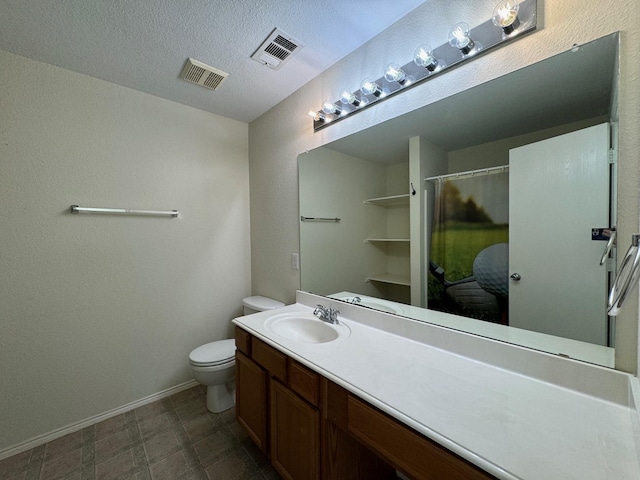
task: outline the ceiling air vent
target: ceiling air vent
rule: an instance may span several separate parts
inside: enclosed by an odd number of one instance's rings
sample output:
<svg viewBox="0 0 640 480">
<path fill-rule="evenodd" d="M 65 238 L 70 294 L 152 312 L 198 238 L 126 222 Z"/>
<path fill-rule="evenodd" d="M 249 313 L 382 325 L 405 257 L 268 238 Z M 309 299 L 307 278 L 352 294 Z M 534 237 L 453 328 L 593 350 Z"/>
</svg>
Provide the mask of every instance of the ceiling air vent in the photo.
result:
<svg viewBox="0 0 640 480">
<path fill-rule="evenodd" d="M 193 59 L 189 58 L 186 63 L 181 74 L 181 78 L 188 82 L 197 84 L 212 90 L 216 90 L 229 74 L 197 61 Z"/>
<path fill-rule="evenodd" d="M 276 70 L 282 67 L 284 63 L 290 59 L 303 45 L 298 41 L 284 32 L 276 28 L 254 53 L 251 58 L 264 65 Z"/>
</svg>

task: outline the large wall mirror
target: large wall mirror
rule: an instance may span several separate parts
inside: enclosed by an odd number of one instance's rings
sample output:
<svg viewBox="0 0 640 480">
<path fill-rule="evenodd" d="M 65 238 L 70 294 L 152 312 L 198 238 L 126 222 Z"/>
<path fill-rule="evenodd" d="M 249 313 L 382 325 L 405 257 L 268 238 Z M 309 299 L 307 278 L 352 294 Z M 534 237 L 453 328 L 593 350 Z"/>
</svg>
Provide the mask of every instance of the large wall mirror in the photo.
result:
<svg viewBox="0 0 640 480">
<path fill-rule="evenodd" d="M 616 166 L 609 153 L 617 144 L 618 33 L 594 41 L 303 154 L 299 158 L 301 285 L 302 290 L 456 329 L 607 366 L 614 367 L 615 319 L 606 315 L 607 294 L 615 268 L 616 244 L 607 241 L 616 222 Z M 607 244 L 614 246 L 605 254 Z"/>
</svg>

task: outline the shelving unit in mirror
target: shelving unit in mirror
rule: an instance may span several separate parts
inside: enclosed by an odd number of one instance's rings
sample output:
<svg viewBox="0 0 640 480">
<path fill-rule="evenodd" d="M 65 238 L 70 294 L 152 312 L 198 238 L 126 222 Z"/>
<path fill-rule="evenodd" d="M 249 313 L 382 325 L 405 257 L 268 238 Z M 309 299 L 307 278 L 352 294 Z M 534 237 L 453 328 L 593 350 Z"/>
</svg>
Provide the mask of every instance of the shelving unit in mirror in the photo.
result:
<svg viewBox="0 0 640 480">
<path fill-rule="evenodd" d="M 372 237 L 364 239 L 364 243 L 372 244 L 384 254 L 386 267 L 384 273 L 377 273 L 369 275 L 364 282 L 374 282 L 404 286 L 411 286 L 410 263 L 410 246 L 411 242 L 409 232 L 410 193 L 405 194 L 392 195 L 364 200 L 364 204 L 383 208 L 386 212 L 383 217 L 384 232 L 380 235 L 373 233 Z"/>
<path fill-rule="evenodd" d="M 409 275 L 403 275 L 387 273 L 382 273 L 380 274 L 375 274 L 370 276 L 365 279 L 366 282 L 372 281 L 393 284 L 397 285 L 410 286 L 411 284 Z"/>
<path fill-rule="evenodd" d="M 365 243 L 386 242 L 410 242 L 410 238 L 367 238 L 366 240 L 365 238 Z"/>
<path fill-rule="evenodd" d="M 410 194 L 408 192 L 407 194 L 395 195 L 369 199 L 364 200 L 365 204 L 377 205 L 383 207 L 396 206 L 405 205 L 409 205 Z"/>
</svg>

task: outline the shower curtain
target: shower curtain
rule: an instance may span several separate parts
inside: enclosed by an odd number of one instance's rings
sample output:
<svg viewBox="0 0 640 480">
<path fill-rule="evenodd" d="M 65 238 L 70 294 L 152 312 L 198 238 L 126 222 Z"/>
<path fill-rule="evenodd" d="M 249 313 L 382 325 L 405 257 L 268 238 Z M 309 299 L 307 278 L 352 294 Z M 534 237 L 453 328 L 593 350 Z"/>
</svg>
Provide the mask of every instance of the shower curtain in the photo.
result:
<svg viewBox="0 0 640 480">
<path fill-rule="evenodd" d="M 508 199 L 509 193 L 508 172 L 490 170 L 458 177 L 447 176 L 435 180 L 435 201 L 431 239 L 429 247 L 428 304 L 429 308 L 497 323 L 508 324 Z"/>
</svg>

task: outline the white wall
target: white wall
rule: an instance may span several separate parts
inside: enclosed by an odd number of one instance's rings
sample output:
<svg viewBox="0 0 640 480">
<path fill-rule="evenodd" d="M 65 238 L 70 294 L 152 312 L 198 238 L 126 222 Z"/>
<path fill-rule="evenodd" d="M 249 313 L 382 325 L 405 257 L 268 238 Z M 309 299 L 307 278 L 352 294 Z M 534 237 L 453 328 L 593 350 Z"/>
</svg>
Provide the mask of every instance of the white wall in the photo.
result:
<svg viewBox="0 0 640 480">
<path fill-rule="evenodd" d="M 323 147 L 300 156 L 300 185 L 304 185 L 300 199 L 300 214 L 309 217 L 337 217 L 341 219 L 338 223 L 308 221 L 300 224 L 302 272 L 315 272 L 302 278 L 303 289 L 310 292 L 325 295 L 345 291 L 356 292 L 368 295 L 376 295 L 375 286 L 364 281 L 369 274 L 385 271 L 387 258 L 377 245 L 363 243 L 364 239 L 385 237 L 386 231 L 384 223 L 385 210 L 362 203 L 365 199 L 385 196 L 386 183 L 385 166 L 363 159 L 343 154 Z"/>
<path fill-rule="evenodd" d="M 599 124 L 609 122 L 609 118 L 605 116 L 585 120 L 538 131 L 466 148 L 454 151 L 448 152 L 448 173 L 462 172 L 476 169 L 509 165 L 509 151 L 514 148 L 540 141 Z"/>
<path fill-rule="evenodd" d="M 187 355 L 201 343 L 232 336 L 230 319 L 240 313 L 241 299 L 250 293 L 248 155 L 248 125 L 0 51 L 0 451 L 190 380 Z M 69 205 L 180 210 L 180 218 L 123 217 L 69 214 Z"/>
<path fill-rule="evenodd" d="M 538 31 L 431 80 L 314 134 L 307 111 L 318 109 L 325 98 L 337 98 L 341 89 L 356 86 L 366 76 L 378 77 L 385 64 L 392 60 L 401 63 L 409 60 L 416 46 L 423 43 L 442 44 L 451 25 L 462 19 L 475 26 L 488 19 L 495 6 L 495 0 L 453 0 L 439 3 L 427 2 L 364 46 L 329 69 L 255 121 L 250 124 L 250 143 L 252 287 L 253 293 L 266 295 L 291 303 L 299 283 L 298 272 L 290 268 L 289 255 L 298 250 L 297 193 L 296 158 L 298 154 L 423 106 L 569 49 L 575 43 L 582 44 L 616 31 L 621 31 L 620 146 L 619 223 L 621 238 L 626 239 L 638 230 L 638 202 L 640 158 L 637 154 L 640 149 L 640 49 L 640 3 L 635 0 L 615 0 L 610 2 L 575 0 L 538 1 Z M 638 356 L 637 298 L 618 319 L 617 367 L 629 371 L 636 371 Z"/>
</svg>

